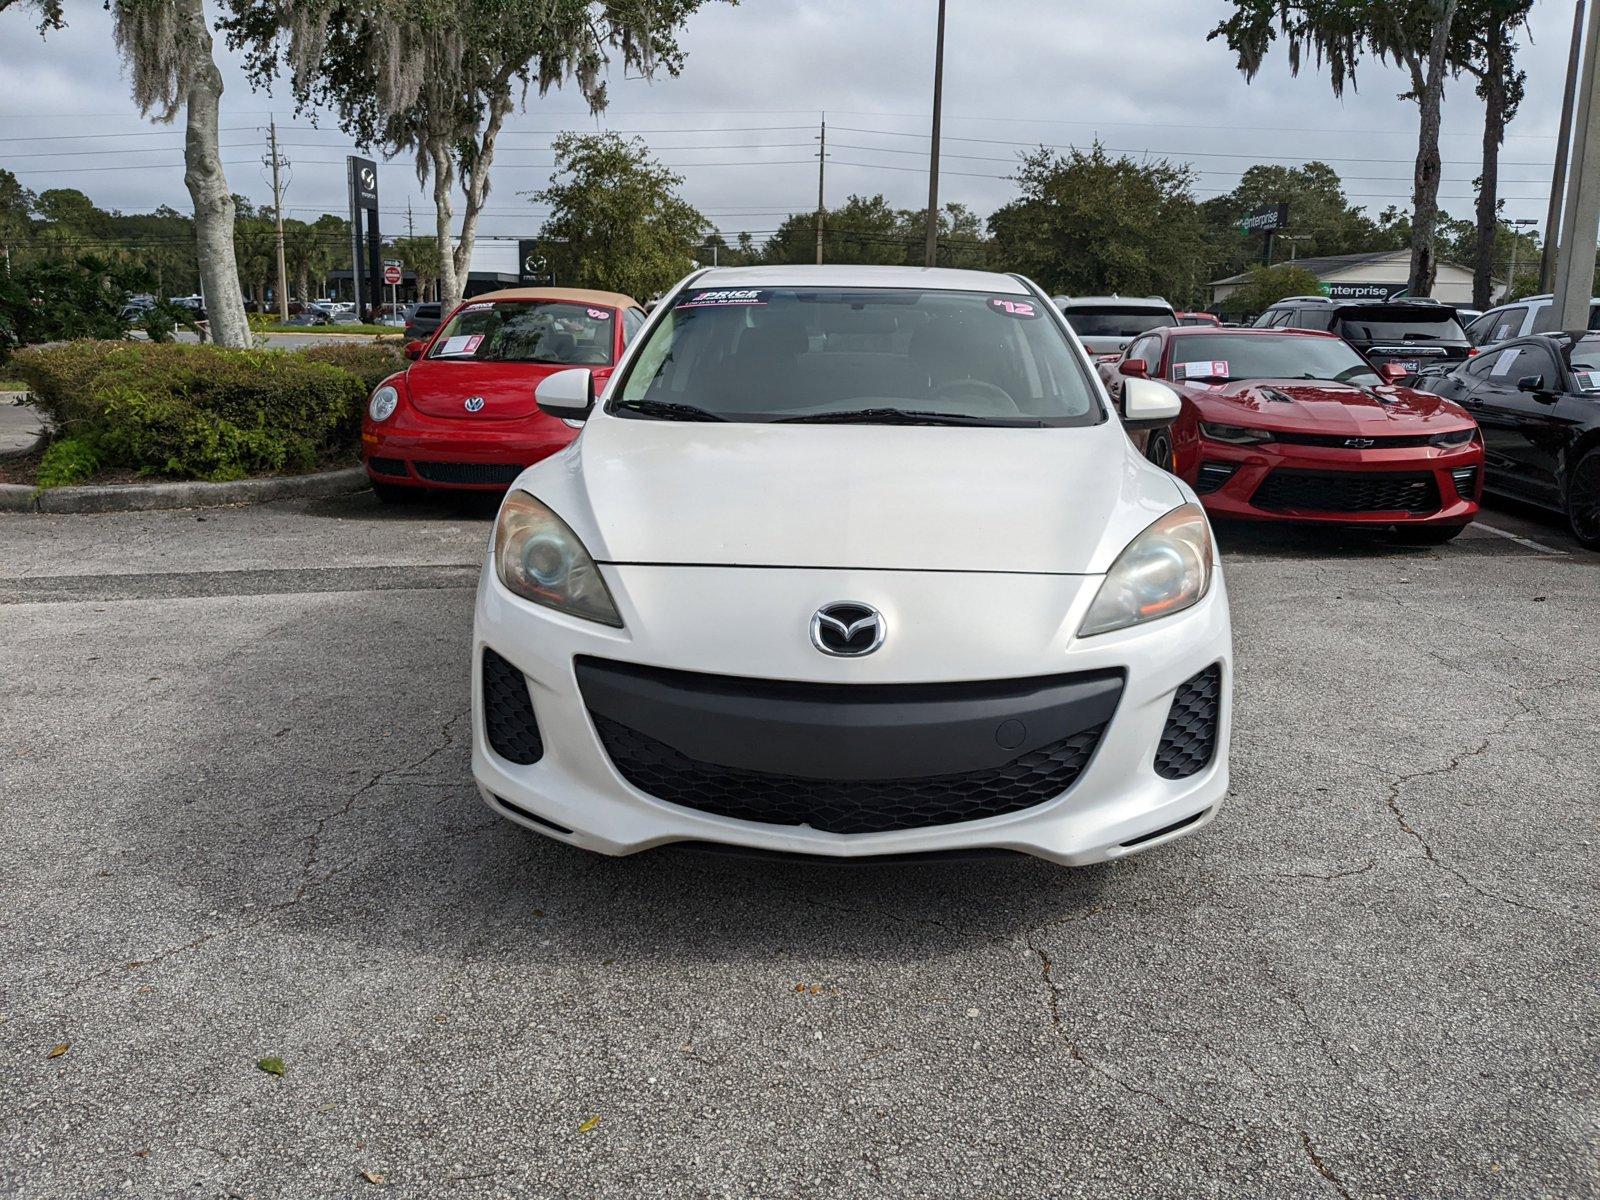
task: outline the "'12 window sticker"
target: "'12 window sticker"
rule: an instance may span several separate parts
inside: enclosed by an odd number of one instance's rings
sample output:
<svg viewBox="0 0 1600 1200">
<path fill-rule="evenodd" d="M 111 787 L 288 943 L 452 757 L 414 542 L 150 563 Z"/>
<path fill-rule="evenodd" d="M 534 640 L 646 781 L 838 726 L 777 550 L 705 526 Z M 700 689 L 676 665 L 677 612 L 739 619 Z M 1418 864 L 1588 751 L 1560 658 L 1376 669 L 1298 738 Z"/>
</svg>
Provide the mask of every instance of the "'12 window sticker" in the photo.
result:
<svg viewBox="0 0 1600 1200">
<path fill-rule="evenodd" d="M 1040 315 L 1037 305 L 1030 301 L 997 296 L 988 298 L 988 305 L 992 310 L 1014 318 L 1023 319 L 1037 319 Z"/>
</svg>

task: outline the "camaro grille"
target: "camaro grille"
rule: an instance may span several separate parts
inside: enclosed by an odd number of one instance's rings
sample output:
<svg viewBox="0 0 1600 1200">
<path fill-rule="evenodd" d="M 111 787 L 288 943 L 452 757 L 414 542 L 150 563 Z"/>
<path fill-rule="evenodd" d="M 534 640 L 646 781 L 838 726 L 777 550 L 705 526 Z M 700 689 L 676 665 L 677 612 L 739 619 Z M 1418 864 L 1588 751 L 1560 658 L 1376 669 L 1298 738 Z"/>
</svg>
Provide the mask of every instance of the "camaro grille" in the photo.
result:
<svg viewBox="0 0 1600 1200">
<path fill-rule="evenodd" d="M 1356 449 L 1373 449 L 1420 448 L 1430 445 L 1433 434 L 1395 435 L 1366 437 L 1359 435 L 1332 435 L 1305 433 L 1274 432 L 1272 438 L 1275 443 L 1331 448 Z"/>
<path fill-rule="evenodd" d="M 1427 514 L 1440 508 L 1440 493 L 1432 473 L 1321 472 L 1278 469 L 1271 472 L 1255 492 L 1252 502 L 1257 508 L 1275 511 L 1293 510 L 1344 513 L 1389 511 Z"/>
<path fill-rule="evenodd" d="M 1211 762 L 1216 752 L 1221 696 L 1221 665 L 1213 665 L 1187 680 L 1175 693 L 1155 758 L 1155 770 L 1166 779 L 1182 779 L 1196 774 Z"/>
<path fill-rule="evenodd" d="M 492 649 L 485 647 L 483 652 L 482 681 L 485 728 L 489 744 L 497 755 L 518 765 L 530 765 L 542 759 L 543 747 L 525 676 L 511 663 Z"/>
<path fill-rule="evenodd" d="M 618 770 L 634 786 L 660 800 L 720 816 L 778 825 L 802 826 L 837 834 L 865 834 L 943 825 L 1013 813 L 1055 798 L 1071 787 L 1091 758 L 1106 726 L 1098 725 L 1024 755 L 996 769 L 918 778 L 854 780 L 823 780 L 752 771 L 697 761 L 619 722 L 591 713 L 605 749 Z"/>
<path fill-rule="evenodd" d="M 430 462 L 414 462 L 414 467 L 420 477 L 431 482 L 457 484 L 511 484 L 524 468 L 514 464 L 497 464 Z"/>
</svg>

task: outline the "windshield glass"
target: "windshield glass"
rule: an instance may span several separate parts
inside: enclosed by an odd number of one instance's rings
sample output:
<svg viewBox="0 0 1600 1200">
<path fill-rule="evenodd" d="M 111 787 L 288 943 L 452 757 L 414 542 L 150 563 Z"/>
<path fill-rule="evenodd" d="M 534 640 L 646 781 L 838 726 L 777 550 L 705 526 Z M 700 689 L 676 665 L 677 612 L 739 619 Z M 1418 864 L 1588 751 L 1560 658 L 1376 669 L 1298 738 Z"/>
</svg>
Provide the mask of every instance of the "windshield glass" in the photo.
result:
<svg viewBox="0 0 1600 1200">
<path fill-rule="evenodd" d="M 468 303 L 457 312 L 434 341 L 428 358 L 462 361 L 525 362 L 573 366 L 611 366 L 615 311 L 573 302 L 539 301 L 489 301 Z"/>
<path fill-rule="evenodd" d="M 714 288 L 685 290 L 650 331 L 610 409 L 623 415 L 756 422 L 795 420 L 1054 426 L 1094 424 L 1104 418 L 1085 370 L 1042 302 L 1023 295 L 904 289 Z"/>
<path fill-rule="evenodd" d="M 1370 318 L 1355 314 L 1341 316 L 1339 332 L 1344 336 L 1363 341 L 1437 341 L 1467 343 L 1466 334 L 1453 313 L 1448 311 L 1436 315 L 1430 314 L 1399 318 L 1390 315 Z"/>
<path fill-rule="evenodd" d="M 1383 382 L 1367 361 L 1346 343 L 1329 337 L 1288 334 L 1218 334 L 1214 335 L 1172 337 L 1172 365 L 1168 376 L 1174 380 L 1206 378 L 1248 379 L 1312 379 L 1371 385 Z"/>
<path fill-rule="evenodd" d="M 1131 337 L 1150 330 L 1175 324 L 1175 317 L 1167 311 L 1145 307 L 1107 306 L 1074 307 L 1064 310 L 1064 315 L 1071 326 L 1080 337 Z"/>
</svg>

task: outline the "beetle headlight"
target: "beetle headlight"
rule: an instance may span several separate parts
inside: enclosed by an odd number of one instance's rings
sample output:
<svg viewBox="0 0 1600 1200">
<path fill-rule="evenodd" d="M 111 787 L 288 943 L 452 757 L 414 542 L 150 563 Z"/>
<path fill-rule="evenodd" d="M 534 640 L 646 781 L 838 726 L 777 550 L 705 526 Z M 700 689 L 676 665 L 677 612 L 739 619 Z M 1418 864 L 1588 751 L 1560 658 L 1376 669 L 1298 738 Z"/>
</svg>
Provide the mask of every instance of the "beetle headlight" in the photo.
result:
<svg viewBox="0 0 1600 1200">
<path fill-rule="evenodd" d="M 510 491 L 500 510 L 495 531 L 496 570 L 501 583 L 513 592 L 531 601 L 584 619 L 619 628 L 624 624 L 594 561 L 571 529 L 551 510 L 526 492 Z"/>
<path fill-rule="evenodd" d="M 1201 507 L 1187 503 L 1153 522 L 1124 549 L 1108 572 L 1077 634 L 1085 637 L 1129 627 L 1180 612 L 1196 604 L 1207 593 L 1211 579 L 1213 555 L 1210 528 Z"/>
<path fill-rule="evenodd" d="M 398 392 L 393 386 L 383 385 L 375 390 L 369 402 L 368 411 L 369 415 L 374 422 L 382 422 L 392 415 L 397 408 L 399 399 Z"/>
</svg>

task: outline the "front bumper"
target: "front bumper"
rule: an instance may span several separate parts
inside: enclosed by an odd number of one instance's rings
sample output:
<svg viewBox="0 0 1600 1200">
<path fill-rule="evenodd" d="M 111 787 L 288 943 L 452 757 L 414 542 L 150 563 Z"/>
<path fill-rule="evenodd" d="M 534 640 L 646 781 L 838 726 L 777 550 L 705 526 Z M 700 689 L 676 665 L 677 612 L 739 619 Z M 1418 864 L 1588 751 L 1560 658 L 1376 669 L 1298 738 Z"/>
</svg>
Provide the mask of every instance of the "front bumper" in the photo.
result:
<svg viewBox="0 0 1600 1200">
<path fill-rule="evenodd" d="M 677 841 L 709 842 L 777 852 L 849 857 L 1003 848 L 1075 865 L 1116 858 L 1202 827 L 1228 790 L 1227 745 L 1231 720 L 1231 638 L 1224 581 L 1218 569 L 1209 596 L 1185 613 L 1141 627 L 1079 641 L 1073 636 L 1101 581 L 1095 577 L 603 565 L 601 569 L 626 623 L 620 631 L 569 618 L 514 597 L 499 584 L 490 556 L 479 584 L 473 647 L 473 773 L 487 804 L 518 824 L 589 850 L 622 855 Z M 483 674 L 486 648 L 524 679 L 538 727 L 537 760 L 520 764 L 494 751 L 486 724 Z M 1204 765 L 1179 779 L 1155 761 L 1180 688 L 1215 667 L 1215 748 Z M 880 652 L 841 660 L 817 653 L 806 636 L 811 613 L 845 595 L 880 609 L 891 631 Z M 873 690 L 912 701 L 908 728 L 879 727 L 880 736 L 851 729 Z M 972 805 L 1004 791 L 963 767 L 1025 774 L 1036 795 L 1022 807 Z M 937 777 L 963 818 L 929 824 L 919 777 Z M 692 712 L 672 712 L 682 679 L 698 689 Z M 646 734 L 644 748 L 618 742 L 617 720 Z M 988 709 L 937 708 L 951 694 L 992 704 Z M 842 808 L 836 777 L 871 783 L 851 789 Z M 715 778 L 682 767 L 717 760 Z M 744 707 L 725 693 L 749 686 Z"/>
<path fill-rule="evenodd" d="M 1476 515 L 1483 482 L 1483 450 L 1478 443 L 1455 449 L 1427 447 L 1353 449 L 1268 443 L 1257 446 L 1237 446 L 1198 437 L 1180 449 L 1180 472 L 1212 516 L 1240 520 L 1352 525 L 1454 526 L 1469 523 Z M 1400 502 L 1405 507 L 1379 507 Z M 1335 497 L 1351 495 L 1349 503 Z"/>
<path fill-rule="evenodd" d="M 373 480 L 391 485 L 476 491 L 503 491 L 527 467 L 566 447 L 578 432 L 558 420 L 541 415 L 518 421 L 469 421 L 427 416 L 404 400 L 389 419 L 378 424 L 363 413 L 361 462 Z"/>
</svg>

